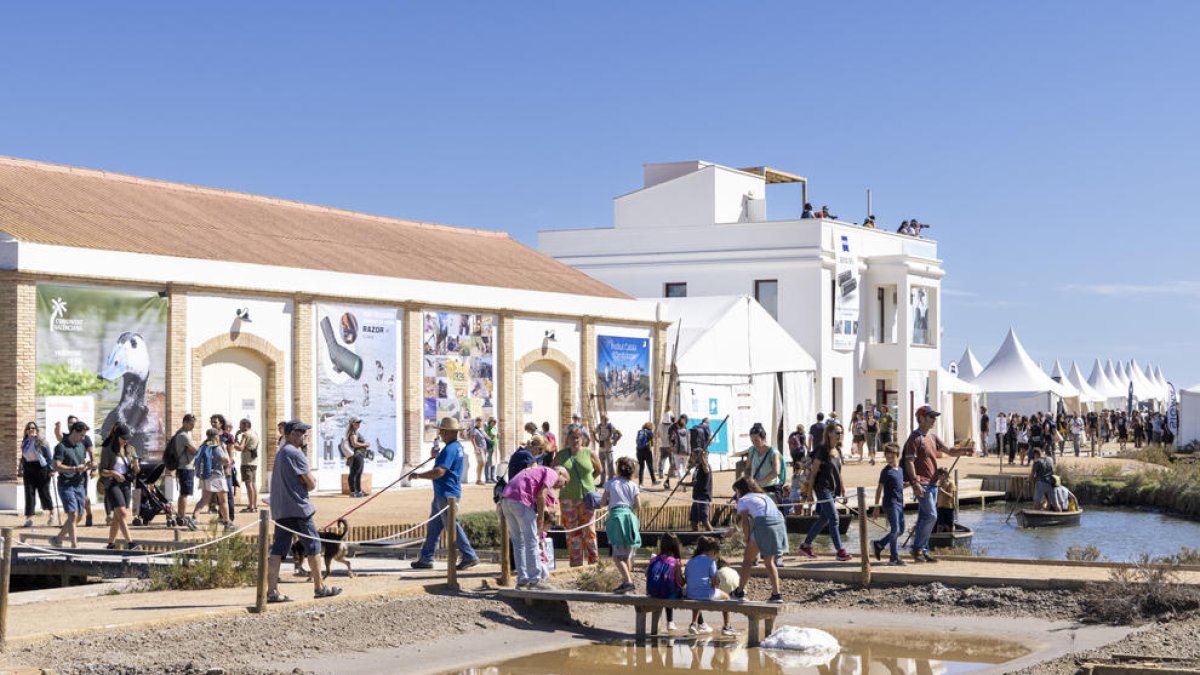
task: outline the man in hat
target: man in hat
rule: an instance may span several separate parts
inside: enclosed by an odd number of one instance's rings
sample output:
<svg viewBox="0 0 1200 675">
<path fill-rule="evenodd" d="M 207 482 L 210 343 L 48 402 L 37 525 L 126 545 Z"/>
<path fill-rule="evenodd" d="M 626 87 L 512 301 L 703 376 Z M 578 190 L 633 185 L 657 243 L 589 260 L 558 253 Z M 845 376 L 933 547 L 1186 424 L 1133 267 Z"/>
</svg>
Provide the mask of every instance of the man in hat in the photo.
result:
<svg viewBox="0 0 1200 675">
<path fill-rule="evenodd" d="M 434 495 L 431 507 L 431 518 L 443 510 L 451 497 L 461 501 L 462 493 L 461 484 L 465 468 L 465 455 L 458 437 L 463 428 L 453 417 L 443 417 L 438 427 L 438 434 L 443 445 L 431 470 L 413 474 L 414 478 L 433 481 Z M 439 517 L 431 520 L 427 527 L 427 535 L 418 560 L 412 562 L 412 567 L 418 569 L 431 569 L 433 556 L 437 548 L 442 531 L 448 524 L 448 513 L 444 513 Z M 478 564 L 479 560 L 457 518 L 453 524 L 456 529 L 458 546 L 462 556 L 457 565 L 457 570 L 465 570 Z"/>
<path fill-rule="evenodd" d="M 948 448 L 930 431 L 940 413 L 927 404 L 916 411 L 918 427 L 914 430 L 903 447 L 903 464 L 906 482 L 910 484 L 919 506 L 919 514 L 914 529 L 912 554 L 915 562 L 937 562 L 928 552 L 928 542 L 937 519 L 937 453 Z"/>
<path fill-rule="evenodd" d="M 311 426 L 299 420 L 292 420 L 284 424 L 284 443 L 277 452 L 271 477 L 270 502 L 271 516 L 276 525 L 268 563 L 268 602 L 275 603 L 290 601 L 278 589 L 280 567 L 284 557 L 290 554 L 294 536 L 299 536 L 311 572 L 315 599 L 332 597 L 341 593 L 341 588 L 325 585 L 320 570 L 320 555 L 322 547 L 313 518 L 316 510 L 309 497 L 309 492 L 316 488 L 316 479 L 308 465 L 305 440 Z"/>
</svg>

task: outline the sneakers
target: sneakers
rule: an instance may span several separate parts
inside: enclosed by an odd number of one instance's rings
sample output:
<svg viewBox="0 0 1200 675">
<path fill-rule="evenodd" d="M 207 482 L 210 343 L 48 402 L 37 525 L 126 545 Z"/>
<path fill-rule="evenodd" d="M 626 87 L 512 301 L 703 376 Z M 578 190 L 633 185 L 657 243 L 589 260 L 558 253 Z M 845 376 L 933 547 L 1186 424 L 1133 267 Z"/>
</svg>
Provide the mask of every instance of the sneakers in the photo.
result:
<svg viewBox="0 0 1200 675">
<path fill-rule="evenodd" d="M 106 550 L 116 550 L 120 547 L 115 543 L 110 543 L 106 545 Z"/>
<path fill-rule="evenodd" d="M 411 563 L 411 567 L 414 569 L 431 569 L 434 567 L 432 561 L 416 560 Z"/>
<path fill-rule="evenodd" d="M 724 626 L 721 631 L 722 636 L 729 637 L 734 637 L 738 636 L 738 631 L 731 626 Z"/>
<path fill-rule="evenodd" d="M 323 586 L 322 588 L 314 593 L 314 599 L 330 598 L 339 595 L 342 591 L 341 587 Z"/>
<path fill-rule="evenodd" d="M 797 549 L 799 554 L 804 557 L 811 559 L 815 559 L 818 557 L 813 551 L 811 544 L 802 544 Z"/>
<path fill-rule="evenodd" d="M 636 586 L 632 583 L 625 582 L 621 584 L 612 591 L 615 594 L 624 595 L 622 594 L 627 594 L 635 590 Z"/>
<path fill-rule="evenodd" d="M 536 582 L 532 583 L 527 586 L 527 590 L 540 591 L 554 591 L 558 588 L 544 580 Z"/>
<path fill-rule="evenodd" d="M 49 544 L 51 548 L 62 548 L 62 542 L 60 538 L 55 536 L 49 538 Z"/>
<path fill-rule="evenodd" d="M 55 525 L 55 519 L 54 515 L 50 515 L 48 518 L 47 522 L 47 526 L 50 527 Z"/>
<path fill-rule="evenodd" d="M 663 482 L 663 488 L 664 490 L 668 490 L 671 488 L 669 479 Z"/>
<path fill-rule="evenodd" d="M 128 542 L 126 550 L 133 551 L 141 551 L 142 547 L 136 543 L 132 542 Z"/>
<path fill-rule="evenodd" d="M 906 564 L 901 558 L 897 557 L 898 558 L 893 558 L 889 560 L 888 565 L 891 566 L 905 566 Z"/>
<path fill-rule="evenodd" d="M 480 561 L 477 557 L 473 559 L 465 560 L 460 561 L 456 566 L 456 570 L 463 571 L 469 569 L 478 565 Z"/>
<path fill-rule="evenodd" d="M 690 635 L 699 635 L 700 633 L 699 629 L 697 625 L 693 623 L 689 625 L 687 630 Z"/>
<path fill-rule="evenodd" d="M 927 551 L 924 551 L 920 554 L 924 562 L 929 563 L 935 563 L 939 561 L 930 555 Z"/>
<path fill-rule="evenodd" d="M 87 513 L 85 521 L 85 527 L 93 527 L 93 516 L 91 513 Z"/>
<path fill-rule="evenodd" d="M 734 589 L 730 594 L 730 599 L 736 601 L 744 601 L 746 598 L 744 589 Z"/>
<path fill-rule="evenodd" d="M 880 561 L 881 559 L 881 554 L 883 550 L 884 546 L 880 541 L 876 540 L 872 540 L 871 543 L 873 549 L 875 560 Z"/>
<path fill-rule="evenodd" d="M 843 548 L 838 551 L 836 555 L 836 561 L 846 562 L 850 561 L 854 558 L 850 553 Z"/>
<path fill-rule="evenodd" d="M 675 621 L 668 621 L 667 626 L 667 632 L 674 632 L 678 630 Z"/>
<path fill-rule="evenodd" d="M 30 518 L 24 522 L 23 527 L 25 528 L 29 528 L 33 527 L 33 520 Z"/>
<path fill-rule="evenodd" d="M 144 524 L 140 517 L 136 517 L 130 522 L 131 526 L 143 526 Z"/>
<path fill-rule="evenodd" d="M 784 600 L 782 595 L 778 593 L 774 593 L 768 598 L 767 602 L 775 604 L 783 604 Z"/>
</svg>

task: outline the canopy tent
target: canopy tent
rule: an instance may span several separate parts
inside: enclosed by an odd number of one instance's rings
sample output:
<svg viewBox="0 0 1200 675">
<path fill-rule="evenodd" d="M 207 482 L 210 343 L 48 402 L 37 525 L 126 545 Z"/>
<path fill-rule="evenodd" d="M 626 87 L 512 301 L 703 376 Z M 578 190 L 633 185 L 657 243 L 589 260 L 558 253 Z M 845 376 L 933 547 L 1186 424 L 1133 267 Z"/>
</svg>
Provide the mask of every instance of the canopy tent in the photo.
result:
<svg viewBox="0 0 1200 675">
<path fill-rule="evenodd" d="M 957 377 L 965 382 L 972 382 L 984 369 L 969 347 L 967 347 L 958 363 L 958 370 Z"/>
<path fill-rule="evenodd" d="M 1176 444 L 1181 447 L 1196 441 L 1200 441 L 1200 383 L 1191 387 L 1179 390 L 1178 415 L 1178 432 L 1176 436 Z"/>
<path fill-rule="evenodd" d="M 937 433 L 947 442 L 957 446 L 962 446 L 974 442 L 977 452 L 981 451 L 986 440 L 979 438 L 981 389 L 944 369 L 939 369 L 937 383 L 942 399 L 938 409 L 942 414 L 938 419 Z"/>
<path fill-rule="evenodd" d="M 1155 366 L 1154 374 L 1155 380 L 1163 389 L 1164 393 L 1169 393 L 1170 386 L 1168 380 L 1164 376 L 1160 367 L 1159 366 Z"/>
<path fill-rule="evenodd" d="M 1126 368 L 1129 376 L 1134 385 L 1134 391 L 1135 401 L 1153 405 L 1162 400 L 1162 396 L 1157 386 L 1149 381 L 1141 371 L 1140 367 L 1135 358 L 1126 364 Z"/>
<path fill-rule="evenodd" d="M 1051 379 L 1063 386 L 1065 390 L 1071 392 L 1063 394 L 1065 398 L 1081 398 L 1079 389 L 1068 381 L 1067 374 L 1061 365 L 1060 361 L 1056 359 L 1053 368 L 1050 373 Z"/>
<path fill-rule="evenodd" d="M 1078 393 L 1074 389 L 1056 382 L 1038 367 L 1022 346 L 1014 331 L 1010 328 L 1005 340 L 987 366 L 972 383 L 981 388 L 987 397 L 989 410 L 997 414 L 1001 412 L 1028 415 L 1039 412 L 1054 412 L 1060 399 L 1070 408 L 1078 409 Z"/>
<path fill-rule="evenodd" d="M 1145 378 L 1155 389 L 1157 397 L 1164 405 L 1169 397 L 1168 388 L 1165 382 L 1160 381 L 1155 372 L 1155 367 L 1148 363 L 1143 370 L 1143 374 Z"/>
<path fill-rule="evenodd" d="M 1102 393 L 1096 390 L 1088 381 L 1084 379 L 1077 363 L 1072 362 L 1071 367 L 1066 377 L 1066 381 L 1076 388 L 1080 394 L 1080 402 L 1082 405 L 1089 406 L 1091 410 L 1098 411 L 1102 408 L 1106 401 L 1107 397 Z"/>
<path fill-rule="evenodd" d="M 1105 373 L 1111 381 L 1118 385 L 1120 389 L 1120 396 L 1126 396 L 1130 382 L 1123 368 L 1118 365 L 1114 365 L 1113 360 L 1107 359 L 1105 366 Z"/>
<path fill-rule="evenodd" d="M 1094 363 L 1088 382 L 1096 391 L 1105 396 L 1104 407 L 1110 409 L 1115 409 L 1122 404 L 1124 393 L 1121 389 L 1121 385 L 1115 382 L 1109 377 L 1105 368 L 1097 357 Z"/>
<path fill-rule="evenodd" d="M 756 422 L 764 423 L 774 440 L 782 428 L 790 428 L 814 418 L 814 376 L 817 363 L 758 302 L 747 296 L 710 296 L 704 297 L 657 299 L 662 309 L 661 316 L 672 324 L 666 344 L 670 351 L 678 338 L 675 366 L 678 377 L 678 400 L 671 402 L 680 413 L 687 414 L 692 425 L 707 417 L 714 432 L 722 418 L 729 414 L 729 421 L 710 447 L 715 466 L 725 468 L 733 463 L 727 459 L 729 452 L 743 449 L 749 445 L 749 429 Z"/>
</svg>

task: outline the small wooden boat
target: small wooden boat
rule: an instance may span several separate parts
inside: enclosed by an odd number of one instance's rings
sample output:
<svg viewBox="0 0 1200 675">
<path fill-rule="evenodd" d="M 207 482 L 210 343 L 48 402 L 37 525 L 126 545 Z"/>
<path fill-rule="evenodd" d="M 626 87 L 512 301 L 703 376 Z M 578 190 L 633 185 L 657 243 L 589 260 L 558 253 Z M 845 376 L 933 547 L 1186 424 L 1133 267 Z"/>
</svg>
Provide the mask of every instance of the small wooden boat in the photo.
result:
<svg viewBox="0 0 1200 675">
<path fill-rule="evenodd" d="M 814 513 L 807 515 L 789 515 L 785 516 L 787 529 L 788 533 L 795 534 L 807 534 L 810 529 L 818 518 Z M 853 516 L 847 513 L 840 513 L 838 530 L 841 535 L 845 535 L 848 533 Z M 821 534 L 825 534 L 824 530 Z"/>
<path fill-rule="evenodd" d="M 954 532 L 934 532 L 930 535 L 929 546 L 932 549 L 943 548 L 970 548 L 973 540 L 973 530 L 965 525 L 956 523 Z"/>
<path fill-rule="evenodd" d="M 1046 527 L 1079 526 L 1083 510 L 1070 511 L 1048 511 L 1028 509 L 1022 509 L 1017 512 L 1017 519 L 1020 526 L 1025 528 Z"/>
</svg>

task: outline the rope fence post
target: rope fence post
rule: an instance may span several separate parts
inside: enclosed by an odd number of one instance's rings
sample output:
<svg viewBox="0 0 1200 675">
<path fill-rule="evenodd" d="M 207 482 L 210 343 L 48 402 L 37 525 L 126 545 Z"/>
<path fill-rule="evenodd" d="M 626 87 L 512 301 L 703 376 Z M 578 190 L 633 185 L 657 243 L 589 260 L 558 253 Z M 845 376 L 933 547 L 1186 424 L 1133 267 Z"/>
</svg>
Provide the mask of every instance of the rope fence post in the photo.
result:
<svg viewBox="0 0 1200 675">
<path fill-rule="evenodd" d="M 265 611 L 267 602 L 269 559 L 269 545 L 268 541 L 269 533 L 270 515 L 268 510 L 260 510 L 258 534 L 258 562 L 255 612 L 261 613 Z"/>
<path fill-rule="evenodd" d="M 508 528 L 506 519 L 503 513 L 499 513 L 499 552 L 500 574 L 498 581 L 499 585 L 503 586 L 507 586 L 511 583 L 510 560 L 510 554 Z"/>
<path fill-rule="evenodd" d="M 458 549 L 457 534 L 457 522 L 458 510 L 457 499 L 453 497 L 447 497 L 447 503 L 448 511 L 446 515 L 446 521 L 447 525 L 444 530 L 447 538 L 447 586 L 449 590 L 457 592 L 459 588 L 457 577 L 457 553 Z"/>
<path fill-rule="evenodd" d="M 863 587 L 869 587 L 871 579 L 870 552 L 870 542 L 868 538 L 865 487 L 857 487 L 857 500 L 861 561 L 861 583 Z"/>
<path fill-rule="evenodd" d="M 2 551 L 0 561 L 0 651 L 6 650 L 7 644 L 8 610 L 12 560 L 12 549 L 14 533 L 12 528 L 3 528 L 0 533 L 3 538 Z"/>
</svg>

